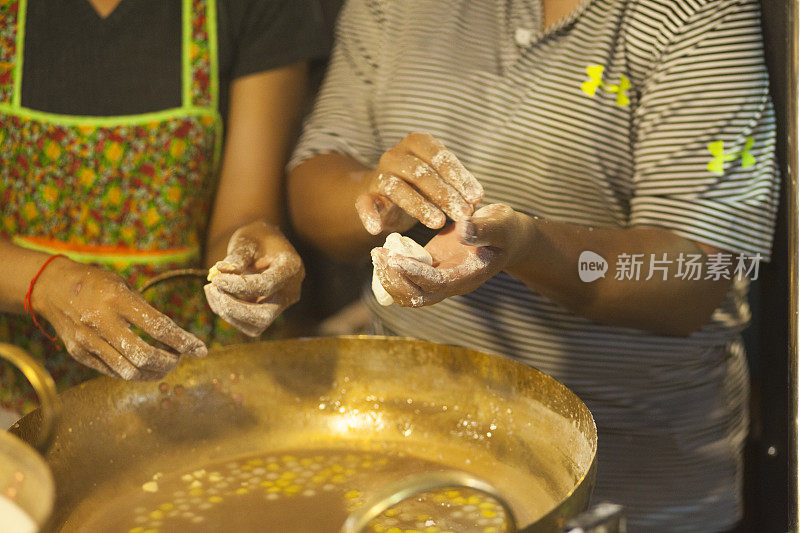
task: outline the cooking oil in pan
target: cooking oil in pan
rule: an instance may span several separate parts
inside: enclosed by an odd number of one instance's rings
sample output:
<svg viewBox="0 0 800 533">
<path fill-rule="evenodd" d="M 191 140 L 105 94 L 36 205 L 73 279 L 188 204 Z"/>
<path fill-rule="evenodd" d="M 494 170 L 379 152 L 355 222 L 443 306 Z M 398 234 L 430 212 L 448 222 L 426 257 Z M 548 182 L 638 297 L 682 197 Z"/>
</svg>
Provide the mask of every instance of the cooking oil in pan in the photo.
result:
<svg viewBox="0 0 800 533">
<path fill-rule="evenodd" d="M 206 466 L 197 470 L 167 474 L 156 473 L 137 493 L 121 495 L 91 518 L 77 530 L 91 532 L 161 533 L 206 531 L 239 532 L 262 531 L 304 533 L 338 533 L 348 514 L 372 495 L 408 475 L 441 469 L 436 463 L 397 453 L 345 452 L 326 450 L 307 450 L 258 456 Z M 424 533 L 467 532 L 498 533 L 504 531 L 504 512 L 497 502 L 474 491 L 451 489 L 430 492 L 403 502 L 388 510 L 370 524 L 370 531 L 377 533 Z"/>
</svg>

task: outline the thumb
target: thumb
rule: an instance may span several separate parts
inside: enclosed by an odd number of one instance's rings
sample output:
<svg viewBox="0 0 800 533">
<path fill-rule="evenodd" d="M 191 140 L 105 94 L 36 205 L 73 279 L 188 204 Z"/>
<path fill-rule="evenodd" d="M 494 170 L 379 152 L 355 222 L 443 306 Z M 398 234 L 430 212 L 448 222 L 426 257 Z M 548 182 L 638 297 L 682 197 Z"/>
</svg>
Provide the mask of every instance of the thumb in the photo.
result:
<svg viewBox="0 0 800 533">
<path fill-rule="evenodd" d="M 254 261 L 258 247 L 256 242 L 248 237 L 234 235 L 229 243 L 228 250 L 228 254 L 223 260 L 216 263 L 215 267 L 221 272 L 226 273 L 241 274 Z"/>
<path fill-rule="evenodd" d="M 356 205 L 357 211 L 363 225 L 367 231 L 373 235 L 377 235 L 384 231 L 397 231 L 398 221 L 398 217 L 402 217 L 403 212 L 388 198 L 378 193 L 369 193 L 361 195 L 357 200 Z"/>
<path fill-rule="evenodd" d="M 503 249 L 507 248 L 510 240 L 513 236 L 516 225 L 516 212 L 509 206 L 502 204 L 491 204 L 480 209 L 473 215 L 457 222 L 457 229 L 459 238 L 463 244 L 470 246 L 489 246 Z"/>
</svg>

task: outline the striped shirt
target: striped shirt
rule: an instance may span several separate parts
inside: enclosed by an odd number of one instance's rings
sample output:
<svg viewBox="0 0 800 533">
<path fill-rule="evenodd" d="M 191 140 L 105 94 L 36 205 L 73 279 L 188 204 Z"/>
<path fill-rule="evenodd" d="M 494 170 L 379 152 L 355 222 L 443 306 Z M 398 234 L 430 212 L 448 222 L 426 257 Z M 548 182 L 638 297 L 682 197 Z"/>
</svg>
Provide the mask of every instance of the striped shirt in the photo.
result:
<svg viewBox="0 0 800 533">
<path fill-rule="evenodd" d="M 731 252 L 769 257 L 779 184 L 774 158 L 775 134 L 756 0 L 584 0 L 573 14 L 544 32 L 541 3 L 534 0 L 350 0 L 340 16 L 337 43 L 325 83 L 290 165 L 295 165 L 316 154 L 338 151 L 374 168 L 381 154 L 412 131 L 429 132 L 448 146 L 485 186 L 485 203 L 503 202 L 518 210 L 552 220 L 598 227 L 660 226 L 686 238 Z M 367 295 L 378 332 L 422 338 L 511 356 L 547 372 L 574 390 L 593 411 L 600 431 L 596 498 L 626 505 L 631 531 L 716 531 L 731 526 L 741 514 L 742 445 L 746 434 L 748 377 L 740 333 L 749 320 L 745 281 L 736 281 L 708 324 L 688 338 L 661 337 L 636 329 L 601 325 L 573 314 L 502 272 L 473 292 L 421 309 L 379 306 Z"/>
</svg>

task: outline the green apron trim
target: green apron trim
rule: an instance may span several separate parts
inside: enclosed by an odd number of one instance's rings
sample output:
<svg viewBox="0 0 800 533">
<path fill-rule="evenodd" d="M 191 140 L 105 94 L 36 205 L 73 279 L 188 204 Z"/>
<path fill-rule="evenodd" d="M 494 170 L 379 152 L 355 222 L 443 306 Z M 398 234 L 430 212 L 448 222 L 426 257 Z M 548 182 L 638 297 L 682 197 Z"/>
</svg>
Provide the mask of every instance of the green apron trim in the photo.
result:
<svg viewBox="0 0 800 533">
<path fill-rule="evenodd" d="M 192 37 L 191 22 L 192 15 L 191 10 L 191 0 L 183 0 L 182 11 L 182 107 L 185 109 L 192 107 L 192 86 L 191 55 L 191 35 Z"/>
<path fill-rule="evenodd" d="M 218 109 L 219 89 L 218 54 L 217 31 L 213 31 L 209 30 L 208 36 L 210 71 L 210 87 L 211 105 L 214 110 Z M 209 28 L 217 28 L 217 19 L 216 0 L 208 0 L 207 5 L 207 22 Z"/>
<path fill-rule="evenodd" d="M 213 116 L 219 130 L 214 160 L 218 163 L 221 152 L 222 120 L 218 110 L 219 88 L 216 0 L 207 0 L 206 9 L 210 70 L 210 89 L 211 105 L 207 107 L 194 106 L 192 99 L 192 66 L 190 52 L 192 33 L 191 26 L 193 10 L 191 0 L 182 0 L 182 107 L 149 113 L 115 116 L 92 116 L 70 115 L 46 112 L 26 108 L 21 105 L 21 96 L 27 4 L 28 0 L 19 0 L 17 21 L 16 54 L 13 78 L 12 104 L 0 103 L 0 113 L 13 114 L 21 117 L 45 121 L 62 125 L 91 125 L 98 126 L 131 125 L 162 120 L 166 118 L 179 118 L 193 116 Z"/>
<path fill-rule="evenodd" d="M 222 150 L 223 122 L 218 110 L 219 88 L 216 0 L 206 0 L 205 12 L 209 55 L 209 82 L 208 92 L 210 106 L 195 106 L 193 99 L 193 67 L 191 51 L 194 9 L 192 0 L 182 0 L 182 52 L 183 106 L 149 113 L 115 116 L 89 116 L 58 114 L 26 108 L 21 105 L 21 89 L 22 83 L 26 17 L 28 0 L 19 0 L 13 85 L 12 104 L 0 103 L 0 113 L 46 123 L 64 126 L 80 126 L 113 127 L 121 125 L 135 125 L 194 117 L 208 117 L 213 119 L 213 125 L 217 133 L 213 150 L 214 167 L 218 168 Z M 52 254 L 63 253 L 75 261 L 108 265 L 163 264 L 195 260 L 200 257 L 199 246 L 151 253 L 125 253 L 73 250 L 28 241 L 22 236 L 15 236 L 12 242 L 23 247 Z M 216 171 L 209 181 L 213 187 L 219 179 Z"/>
<path fill-rule="evenodd" d="M 115 116 L 67 115 L 40 111 L 22 107 L 16 108 L 12 105 L 0 103 L 0 113 L 8 114 L 13 111 L 14 115 L 35 120 L 45 121 L 56 124 L 73 126 L 80 125 L 89 125 L 101 127 L 111 127 L 119 125 L 131 125 L 161 121 L 166 119 L 199 116 L 211 116 L 216 118 L 217 113 L 210 109 L 201 107 L 175 108 L 149 113 L 132 115 Z"/>
<path fill-rule="evenodd" d="M 218 169 L 221 161 L 224 132 L 224 124 L 221 116 L 218 111 L 219 107 L 219 79 L 218 56 L 218 46 L 217 17 L 216 0 L 207 0 L 207 22 L 209 29 L 208 35 L 209 51 L 210 73 L 210 88 L 211 104 L 212 108 L 215 112 L 215 117 L 218 134 L 215 140 L 213 166 Z M 219 177 L 218 171 L 212 185 L 216 187 Z"/>
<path fill-rule="evenodd" d="M 14 85 L 11 107 L 17 109 L 21 107 L 21 86 L 23 62 L 24 52 L 23 53 L 24 45 L 27 8 L 27 0 L 19 0 L 17 19 L 17 23 L 16 56 L 14 70 L 14 77 L 13 81 Z"/>
</svg>

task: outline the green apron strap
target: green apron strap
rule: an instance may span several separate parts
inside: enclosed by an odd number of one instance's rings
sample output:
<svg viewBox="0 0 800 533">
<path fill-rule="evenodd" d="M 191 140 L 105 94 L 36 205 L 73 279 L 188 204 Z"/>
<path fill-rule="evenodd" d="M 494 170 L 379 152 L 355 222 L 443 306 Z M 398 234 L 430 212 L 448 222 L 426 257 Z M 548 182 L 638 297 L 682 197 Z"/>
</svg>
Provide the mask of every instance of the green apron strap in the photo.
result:
<svg viewBox="0 0 800 533">
<path fill-rule="evenodd" d="M 215 139 L 213 166 L 218 173 L 222 154 L 223 124 L 222 118 L 219 113 L 219 90 L 220 84 L 218 60 L 219 56 L 218 49 L 217 0 L 195 0 L 199 1 L 205 1 L 206 17 L 206 33 L 208 40 L 206 48 L 208 55 L 208 84 L 204 90 L 200 89 L 192 92 L 200 101 L 194 100 L 194 107 L 208 110 L 214 118 L 217 132 Z"/>
<path fill-rule="evenodd" d="M 192 20 L 193 6 L 191 0 L 183 0 L 182 3 L 182 107 L 188 109 L 192 107 L 192 66 L 191 55 L 192 33 Z"/>
<path fill-rule="evenodd" d="M 15 56 L 13 74 L 13 92 L 11 104 L 13 109 L 19 109 L 21 106 L 21 92 L 25 36 L 27 5 L 27 0 L 19 0 L 18 9 L 16 31 Z"/>
<path fill-rule="evenodd" d="M 183 0 L 183 8 L 182 19 L 183 23 L 182 106 L 185 108 L 218 110 L 219 92 L 217 23 L 216 0 Z M 195 38 L 194 31 L 194 18 L 202 15 L 204 22 L 205 35 Z"/>
<path fill-rule="evenodd" d="M 207 0 L 207 27 L 209 39 L 210 67 L 210 85 L 209 87 L 211 99 L 211 106 L 214 111 L 218 110 L 219 90 L 218 45 L 218 41 L 217 37 L 218 33 L 217 17 L 216 0 Z"/>
</svg>

